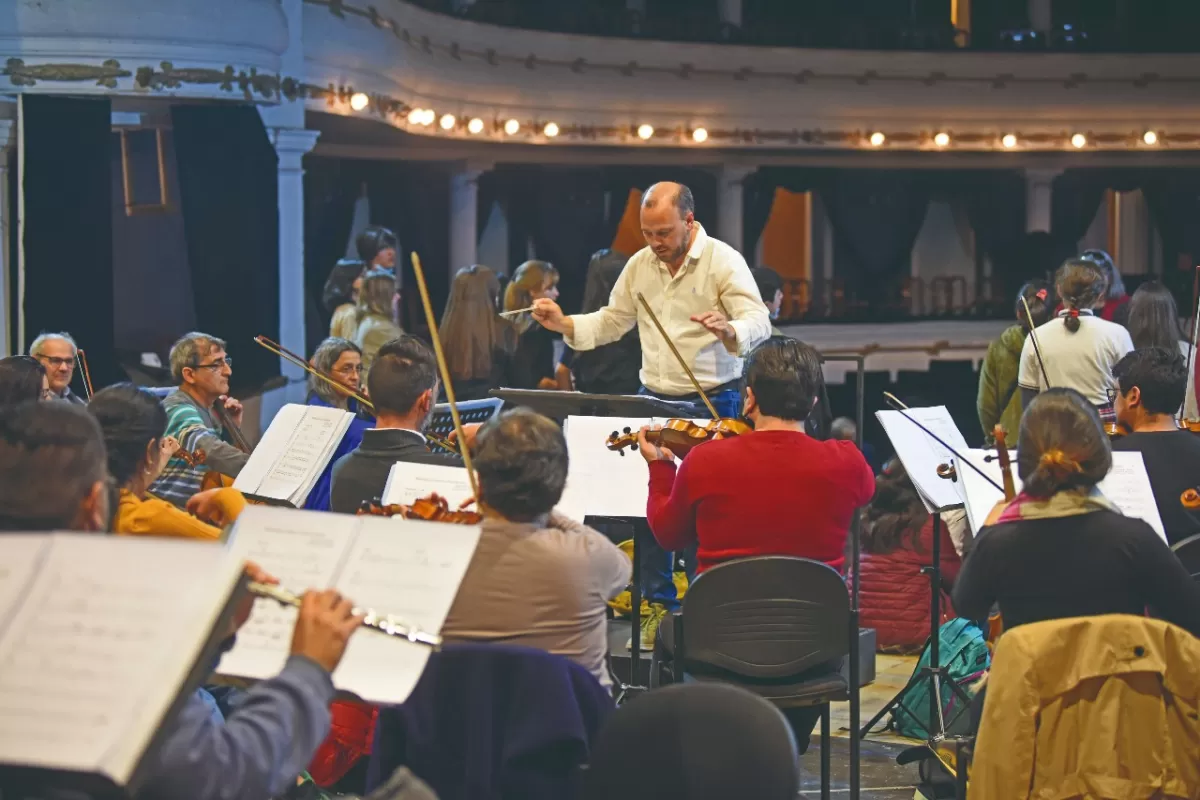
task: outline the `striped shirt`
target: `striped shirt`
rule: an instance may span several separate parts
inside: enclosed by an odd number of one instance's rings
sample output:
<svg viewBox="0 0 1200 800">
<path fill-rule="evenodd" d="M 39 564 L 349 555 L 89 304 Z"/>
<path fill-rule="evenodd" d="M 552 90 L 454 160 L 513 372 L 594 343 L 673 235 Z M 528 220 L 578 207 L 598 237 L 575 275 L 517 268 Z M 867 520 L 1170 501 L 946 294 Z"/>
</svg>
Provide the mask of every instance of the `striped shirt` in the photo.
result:
<svg viewBox="0 0 1200 800">
<path fill-rule="evenodd" d="M 192 452 L 202 451 L 205 455 L 205 464 L 192 467 L 180 458 L 172 458 L 159 477 L 149 489 L 149 493 L 180 507 L 186 506 L 187 500 L 199 491 L 205 472 L 210 469 L 231 477 L 236 477 L 248 459 L 247 455 L 225 441 L 223 429 L 215 420 L 209 410 L 201 407 L 189 394 L 177 388 L 162 401 L 169 421 L 164 435 L 176 438 L 183 449 Z"/>
</svg>

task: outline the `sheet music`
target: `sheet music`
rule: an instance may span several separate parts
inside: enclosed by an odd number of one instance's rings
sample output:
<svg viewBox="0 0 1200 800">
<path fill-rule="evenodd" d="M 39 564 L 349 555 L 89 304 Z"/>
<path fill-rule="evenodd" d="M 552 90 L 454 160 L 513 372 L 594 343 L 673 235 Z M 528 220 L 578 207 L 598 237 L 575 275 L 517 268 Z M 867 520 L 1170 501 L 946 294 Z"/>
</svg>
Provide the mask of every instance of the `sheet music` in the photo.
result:
<svg viewBox="0 0 1200 800">
<path fill-rule="evenodd" d="M 1098 485 L 1102 494 L 1127 516 L 1145 520 L 1165 542 L 1166 534 L 1145 468 L 1141 453 L 1134 451 L 1113 452 L 1113 466 L 1109 473 Z M 973 532 L 978 531 L 995 505 L 1003 499 L 1003 492 L 997 489 L 967 466 L 956 466 L 959 478 L 967 494 L 968 521 Z M 984 457 L 995 451 L 966 450 L 963 455 L 1002 485 L 998 461 L 985 462 Z M 1010 451 L 1014 466 L 1013 478 L 1016 490 L 1019 494 L 1023 485 L 1015 470 L 1016 452 Z"/>
<path fill-rule="evenodd" d="M 428 632 L 440 632 L 480 538 L 481 527 L 398 519 L 363 517 L 357 538 L 334 586 L 361 607 L 375 609 Z M 374 703 L 403 703 L 419 680 L 430 654 L 430 648 L 363 630 L 351 639 L 345 658 L 332 677 L 336 686 Z"/>
<path fill-rule="evenodd" d="M 655 424 L 655 418 L 638 418 L 571 416 L 563 423 L 569 456 L 568 474 L 563 496 L 556 507 L 559 512 L 581 523 L 586 515 L 645 517 L 648 495 L 648 465 L 636 451 L 625 450 L 624 455 L 607 449 L 604 443 L 613 432 L 623 433 L 626 428 L 635 433 L 643 426 Z"/>
<path fill-rule="evenodd" d="M 936 470 L 939 465 L 950 463 L 952 456 L 949 450 L 898 411 L 884 410 L 875 413 L 929 512 L 963 505 L 963 499 L 952 481 L 938 477 Z M 919 422 L 960 453 L 969 448 L 945 406 L 909 408 L 905 413 Z"/>
<path fill-rule="evenodd" d="M 276 416 L 233 485 L 243 492 L 269 498 L 288 501 L 297 506 L 303 503 L 320 473 L 324 469 L 353 418 L 349 412 L 335 408 L 287 404 Z"/>
<path fill-rule="evenodd" d="M 212 543 L 146 538 L 121 538 L 55 533 L 25 600 L 0 643 L 0 761 L 25 765 L 103 773 L 120 784 L 128 779 L 200 654 L 241 573 L 241 565 Z"/>
<path fill-rule="evenodd" d="M 51 539 L 47 534 L 22 534 L 6 533 L 0 537 L 0 637 L 4 633 L 17 611 L 35 575 L 41 560 L 49 550 Z"/>
<path fill-rule="evenodd" d="M 436 493 L 446 499 L 452 509 L 456 509 L 461 502 L 474 496 L 465 467 L 446 466 L 433 464 L 419 464 L 407 462 L 397 462 L 391 468 L 381 501 L 385 505 L 399 504 L 408 506 L 417 499 L 427 497 L 432 493 Z"/>
</svg>

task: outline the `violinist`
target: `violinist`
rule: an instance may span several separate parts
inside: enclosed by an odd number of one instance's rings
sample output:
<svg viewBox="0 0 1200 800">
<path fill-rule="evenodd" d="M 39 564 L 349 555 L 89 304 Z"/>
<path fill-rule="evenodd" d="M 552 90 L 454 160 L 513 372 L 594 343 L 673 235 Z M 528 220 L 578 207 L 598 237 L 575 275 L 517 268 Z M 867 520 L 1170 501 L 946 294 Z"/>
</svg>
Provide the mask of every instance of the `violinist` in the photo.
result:
<svg viewBox="0 0 1200 800">
<path fill-rule="evenodd" d="M 371 427 L 372 419 L 365 409 L 360 409 L 358 400 L 318 377 L 309 375 L 307 405 L 337 408 L 356 414 L 325 469 L 318 478 L 304 505 L 307 510 L 329 510 L 333 466 L 337 460 L 358 448 L 361 443 L 364 431 Z M 361 388 L 362 368 L 361 350 L 353 342 L 340 338 L 330 337 L 320 343 L 310 361 L 310 366 L 332 379 L 349 391 L 356 392 Z"/>
<path fill-rule="evenodd" d="M 579 353 L 615 341 L 637 325 L 641 343 L 641 393 L 672 400 L 694 402 L 700 399 L 689 378 L 670 354 L 667 343 L 651 326 L 651 320 L 637 298 L 641 293 L 654 310 L 721 417 L 735 417 L 740 406 L 737 387 L 742 357 L 770 335 L 770 317 L 744 258 L 732 247 L 709 236 L 694 216 L 695 203 L 691 190 L 678 183 L 657 183 L 647 189 L 641 204 L 641 229 L 647 245 L 629 260 L 617 281 L 606 306 L 591 314 L 567 316 L 551 298 L 534 299 L 532 317 L 547 329 L 564 334 L 566 345 Z"/>
<path fill-rule="evenodd" d="M 68 333 L 43 333 L 34 340 L 30 347 L 30 355 L 38 360 L 46 370 L 50 391 L 54 398 L 65 400 L 80 405 L 85 405 L 86 401 L 71 390 L 70 385 L 75 371 L 78 352 L 77 345 Z"/>
<path fill-rule="evenodd" d="M 169 421 L 164 435 L 172 437 L 188 452 L 205 452 L 205 466 L 191 465 L 178 456 L 171 459 L 156 482 L 150 488 L 150 493 L 182 508 L 200 489 L 204 471 L 210 469 L 232 478 L 236 477 L 248 459 L 248 454 L 230 444 L 225 437 L 234 435 L 223 428 L 214 416 L 216 404 L 220 404 L 235 426 L 240 426 L 243 414 L 242 403 L 228 396 L 230 378 L 232 374 L 231 361 L 226 353 L 225 342 L 207 334 L 194 332 L 185 335 L 173 346 L 170 355 L 170 369 L 179 387 L 162 401 Z"/>
<path fill-rule="evenodd" d="M 1119 361 L 1112 371 L 1119 388 L 1114 404 L 1118 423 L 1130 433 L 1114 440 L 1113 450 L 1141 452 L 1146 469 L 1169 543 L 1173 544 L 1200 532 L 1200 523 L 1182 507 L 1180 498 L 1183 491 L 1194 486 L 1200 473 L 1200 437 L 1178 427 L 1175 417 L 1187 387 L 1187 369 L 1178 348 L 1150 347 L 1131 352 Z"/>
<path fill-rule="evenodd" d="M 363 431 L 361 445 L 334 463 L 330 496 L 330 508 L 337 513 L 355 513 L 363 503 L 382 496 L 392 465 L 398 462 L 409 462 L 456 466 L 462 464 L 452 458 L 430 452 L 424 433 L 436 402 L 439 386 L 437 367 L 433 353 L 418 337 L 406 334 L 381 346 L 367 380 L 370 398 L 375 407 L 375 427 Z"/>
</svg>

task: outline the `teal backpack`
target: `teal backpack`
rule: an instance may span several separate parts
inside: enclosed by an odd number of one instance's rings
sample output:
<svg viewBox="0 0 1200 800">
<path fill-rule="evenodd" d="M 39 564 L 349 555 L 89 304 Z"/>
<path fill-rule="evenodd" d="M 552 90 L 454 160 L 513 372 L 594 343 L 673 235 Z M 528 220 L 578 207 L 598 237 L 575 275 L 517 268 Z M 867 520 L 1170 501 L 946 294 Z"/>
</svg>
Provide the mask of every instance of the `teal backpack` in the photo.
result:
<svg viewBox="0 0 1200 800">
<path fill-rule="evenodd" d="M 981 678 L 990 667 L 991 655 L 983 632 L 973 621 L 957 618 L 943 624 L 939 630 L 939 659 L 953 681 L 971 694 L 970 686 Z M 931 681 L 921 679 L 901 694 L 901 701 L 910 711 L 898 704 L 892 711 L 891 727 L 901 736 L 924 740 L 932 726 L 929 718 Z M 947 735 L 962 735 L 970 733 L 970 713 L 964 711 L 951 725 L 951 719 L 962 710 L 962 701 L 949 685 L 941 685 L 940 690 L 943 715 L 948 725 Z M 917 675 L 930 664 L 930 647 L 927 642 L 913 674 Z"/>
</svg>

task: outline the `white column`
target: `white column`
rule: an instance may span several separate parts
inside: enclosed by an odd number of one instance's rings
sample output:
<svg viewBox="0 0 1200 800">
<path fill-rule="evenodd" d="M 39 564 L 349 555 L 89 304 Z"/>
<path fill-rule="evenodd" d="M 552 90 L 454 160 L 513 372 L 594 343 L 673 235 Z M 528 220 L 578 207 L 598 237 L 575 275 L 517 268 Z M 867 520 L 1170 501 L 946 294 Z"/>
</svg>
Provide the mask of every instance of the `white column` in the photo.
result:
<svg viewBox="0 0 1200 800">
<path fill-rule="evenodd" d="M 17 179 L 8 173 L 8 151 L 16 142 L 16 123 L 12 120 L 0 120 L 0 357 L 5 357 L 15 354 L 14 344 L 10 338 L 10 308 L 12 301 L 10 294 L 10 276 L 13 265 L 10 264 L 10 237 L 16 234 L 11 227 L 12 214 L 9 205 L 9 181 Z"/>
<path fill-rule="evenodd" d="M 478 178 L 491 166 L 464 161 L 451 176 L 450 211 L 449 271 L 451 281 L 458 269 L 478 263 Z"/>
<path fill-rule="evenodd" d="M 744 251 L 744 180 L 758 168 L 752 166 L 726 165 L 717 170 L 718 192 L 718 214 L 716 236 L 740 252 Z"/>
<path fill-rule="evenodd" d="M 1051 30 L 1052 20 L 1052 4 L 1051 0 L 1028 0 L 1028 4 L 1027 8 L 1031 26 L 1035 30 L 1045 33 L 1047 33 Z"/>
<path fill-rule="evenodd" d="M 1026 232 L 1043 231 L 1048 233 L 1051 229 L 1051 211 L 1052 185 L 1054 178 L 1061 174 L 1060 170 L 1028 169 L 1025 171 L 1026 185 L 1026 205 L 1027 217 Z"/>
<path fill-rule="evenodd" d="M 272 128 L 270 133 L 278 158 L 279 286 L 279 342 L 294 353 L 306 355 L 304 273 L 304 195 L 302 157 L 313 149 L 319 135 L 319 131 L 291 128 Z M 281 372 L 288 380 L 287 386 L 264 395 L 262 406 L 262 430 L 266 429 L 276 412 L 286 403 L 303 403 L 305 398 L 305 373 L 301 368 L 284 361 Z"/>
<path fill-rule="evenodd" d="M 742 0 L 719 0 L 719 13 L 721 22 L 737 28 L 741 28 L 743 23 L 742 4 Z"/>
</svg>

